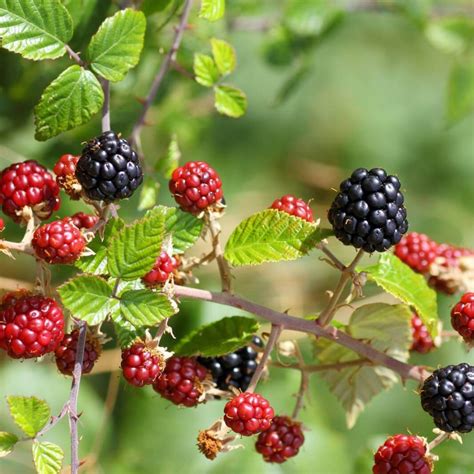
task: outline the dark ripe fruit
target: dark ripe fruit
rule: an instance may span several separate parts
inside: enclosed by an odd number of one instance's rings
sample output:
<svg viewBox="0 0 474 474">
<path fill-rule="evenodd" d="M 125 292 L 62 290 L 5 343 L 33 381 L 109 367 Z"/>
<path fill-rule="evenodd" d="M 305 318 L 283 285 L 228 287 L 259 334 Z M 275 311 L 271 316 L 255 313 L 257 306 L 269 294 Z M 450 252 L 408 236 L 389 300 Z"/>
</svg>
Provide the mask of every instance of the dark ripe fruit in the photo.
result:
<svg viewBox="0 0 474 474">
<path fill-rule="evenodd" d="M 259 394 L 247 392 L 245 392 L 236 396 L 225 405 L 224 412 L 224 422 L 235 432 L 244 436 L 250 436 L 268 430 L 274 417 L 274 411 L 267 400 Z"/>
<path fill-rule="evenodd" d="M 452 327 L 462 336 L 466 343 L 472 345 L 474 342 L 474 292 L 468 292 L 463 295 L 458 303 L 453 308 L 451 312 L 451 319 Z"/>
<path fill-rule="evenodd" d="M 152 384 L 162 373 L 165 363 L 161 354 L 147 346 L 145 342 L 139 340 L 128 348 L 122 350 L 122 359 L 121 366 L 124 378 L 132 385 L 139 387 Z"/>
<path fill-rule="evenodd" d="M 22 222 L 24 219 L 22 212 L 25 207 L 30 207 L 37 218 L 41 220 L 46 220 L 60 207 L 59 188 L 51 173 L 45 168 L 33 160 L 23 162 L 11 165 L 0 172 L 0 202 L 4 213 L 10 217 L 16 222 Z"/>
<path fill-rule="evenodd" d="M 211 209 L 215 208 L 217 204 L 222 204 L 223 193 L 221 180 L 216 171 L 205 162 L 189 162 L 184 165 L 174 170 L 169 183 L 169 188 L 176 201 L 182 210 L 194 214 L 198 214 L 207 209 Z"/>
<path fill-rule="evenodd" d="M 433 263 L 437 255 L 438 245 L 435 241 L 431 240 L 427 235 L 414 232 L 410 232 L 395 246 L 395 255 L 414 270 L 419 273 L 427 273 L 431 264 Z"/>
<path fill-rule="evenodd" d="M 3 298 L 0 310 L 0 348 L 5 349 L 11 358 L 36 358 L 55 350 L 64 336 L 64 318 L 62 310 L 55 300 L 39 295 L 31 295 L 19 292 L 9 294 Z"/>
<path fill-rule="evenodd" d="M 311 209 L 306 202 L 292 195 L 287 195 L 275 200 L 270 207 L 270 208 L 282 211 L 294 216 L 299 217 L 309 222 L 314 222 L 313 214 Z"/>
<path fill-rule="evenodd" d="M 421 391 L 421 402 L 423 409 L 431 415 L 437 427 L 444 431 L 449 432 L 457 431 L 463 433 L 469 432 L 473 429 L 474 423 L 474 368 L 465 362 L 457 365 L 451 365 L 434 371 L 433 374 L 424 381 Z"/>
<path fill-rule="evenodd" d="M 356 248 L 361 248 L 367 252 L 383 252 L 399 242 L 408 229 L 408 224 L 403 195 L 400 191 L 400 183 L 397 177 L 388 175 L 383 169 L 377 168 L 369 170 L 361 168 L 354 170 L 351 176 L 340 184 L 340 191 L 335 198 L 328 213 L 328 218 L 333 227 L 336 237 L 345 245 L 351 245 Z"/>
<path fill-rule="evenodd" d="M 374 457 L 374 465 L 372 469 L 372 474 L 430 474 L 432 471 L 432 460 L 426 455 L 427 449 L 425 441 L 421 438 L 417 436 L 398 434 L 387 439 L 384 444 L 380 446 Z"/>
<path fill-rule="evenodd" d="M 110 202 L 130 197 L 143 181 L 143 172 L 137 155 L 128 142 L 113 132 L 109 131 L 90 141 L 83 150 L 76 168 L 76 177 L 81 185 L 86 196 L 93 201 L 101 201 Z"/>
<path fill-rule="evenodd" d="M 145 285 L 151 287 L 159 285 L 162 285 L 167 282 L 170 276 L 176 268 L 177 268 L 178 264 L 176 260 L 173 256 L 169 256 L 165 251 L 162 251 L 156 261 L 154 266 L 152 270 L 145 275 L 142 279 Z"/>
<path fill-rule="evenodd" d="M 275 463 L 282 463 L 286 461 L 290 458 L 296 456 L 304 442 L 304 436 L 301 427 L 301 423 L 295 421 L 288 417 L 282 416 L 275 416 L 269 429 L 259 434 L 255 445 L 257 450 L 263 457 L 266 462 Z"/>
<path fill-rule="evenodd" d="M 412 334 L 412 346 L 409 350 L 424 354 L 429 352 L 436 347 L 427 327 L 423 323 L 419 316 L 414 312 L 411 320 Z"/>
<path fill-rule="evenodd" d="M 33 248 L 37 257 L 51 264 L 69 264 L 74 262 L 80 258 L 81 254 L 85 248 L 86 242 L 81 232 L 73 223 L 72 218 L 65 218 L 65 219 L 51 222 L 40 227 L 35 231 L 32 242 Z"/>
<path fill-rule="evenodd" d="M 174 356 L 167 360 L 165 368 L 162 375 L 158 377 L 153 385 L 154 390 L 166 399 L 177 405 L 183 405 L 188 407 L 192 407 L 197 405 L 204 390 L 202 384 L 209 375 L 207 369 L 197 362 L 196 358 L 186 357 L 178 357 Z"/>
</svg>

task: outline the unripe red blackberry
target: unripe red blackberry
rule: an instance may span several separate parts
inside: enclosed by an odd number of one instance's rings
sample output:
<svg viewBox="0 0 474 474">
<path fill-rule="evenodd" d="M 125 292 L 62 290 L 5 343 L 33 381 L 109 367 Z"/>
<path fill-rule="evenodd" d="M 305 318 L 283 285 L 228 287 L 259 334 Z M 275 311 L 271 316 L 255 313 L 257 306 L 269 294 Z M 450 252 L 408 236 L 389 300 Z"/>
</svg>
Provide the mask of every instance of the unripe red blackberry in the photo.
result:
<svg viewBox="0 0 474 474">
<path fill-rule="evenodd" d="M 54 351 L 64 336 L 64 319 L 62 309 L 53 299 L 38 295 L 25 295 L 19 294 L 11 294 L 4 298 L 0 310 L 0 347 L 8 352 L 9 356 L 13 358 L 35 358 Z"/>
<path fill-rule="evenodd" d="M 400 242 L 395 246 L 395 255 L 414 270 L 419 273 L 425 273 L 429 271 L 429 267 L 434 261 L 437 255 L 438 245 L 435 241 L 431 240 L 427 235 L 414 232 L 412 232 L 404 236 Z"/>
<path fill-rule="evenodd" d="M 455 431 L 465 433 L 472 431 L 474 424 L 474 367 L 466 363 L 462 363 L 457 365 L 451 365 L 434 371 L 433 374 L 424 381 L 421 391 L 421 400 L 422 408 L 432 416 L 437 427 L 446 432 L 451 432 Z"/>
<path fill-rule="evenodd" d="M 122 350 L 122 359 L 121 366 L 124 377 L 129 384 L 139 387 L 152 384 L 161 374 L 165 365 L 164 357 L 158 351 L 153 348 L 148 346 L 144 341 L 138 340 L 128 348 Z"/>
<path fill-rule="evenodd" d="M 78 259 L 86 246 L 86 242 L 80 230 L 75 226 L 70 218 L 51 222 L 40 227 L 36 230 L 33 237 L 32 244 L 37 257 L 51 264 L 67 264 L 72 263 Z"/>
<path fill-rule="evenodd" d="M 42 166 L 32 159 L 24 162 L 11 165 L 0 172 L 0 202 L 4 213 L 10 217 L 16 222 L 22 222 L 24 219 L 22 212 L 25 207 L 30 207 L 37 218 L 43 220 L 48 219 L 54 211 L 58 210 L 60 205 L 59 188 L 52 175 Z"/>
<path fill-rule="evenodd" d="M 65 375 L 72 376 L 75 364 L 77 347 L 79 335 L 79 330 L 75 329 L 71 333 L 63 335 L 64 337 L 55 351 L 55 359 L 58 370 Z M 99 357 L 101 352 L 101 346 L 99 340 L 89 332 L 87 332 L 82 367 L 82 374 L 90 373 Z"/>
<path fill-rule="evenodd" d="M 245 436 L 250 436 L 260 432 L 268 430 L 274 417 L 274 411 L 270 404 L 265 398 L 258 394 L 249 392 L 245 392 L 236 396 L 225 405 L 224 412 L 224 422 L 235 432 Z"/>
<path fill-rule="evenodd" d="M 108 131 L 89 141 L 83 150 L 76 168 L 76 177 L 83 189 L 84 193 L 90 200 L 110 202 L 121 199 L 129 198 L 143 182 L 143 173 L 137 154 L 131 147 L 127 140 L 121 138 L 112 131 Z"/>
<path fill-rule="evenodd" d="M 464 294 L 458 303 L 453 308 L 451 312 L 451 322 L 454 329 L 464 338 L 465 342 L 471 345 L 474 343 L 474 292 L 469 292 Z"/>
<path fill-rule="evenodd" d="M 412 346 L 409 350 L 424 354 L 429 352 L 435 348 L 435 344 L 427 328 L 423 323 L 420 317 L 414 312 L 411 320 L 412 334 Z"/>
<path fill-rule="evenodd" d="M 399 434 L 388 438 L 382 446 L 380 446 L 374 457 L 374 465 L 372 469 L 372 474 L 430 474 L 432 471 L 432 460 L 427 454 L 427 448 L 425 440 L 417 436 Z"/>
<path fill-rule="evenodd" d="M 407 214 L 404 205 L 404 197 L 400 190 L 400 182 L 396 176 L 388 175 L 382 168 L 374 168 L 369 171 L 363 167 L 354 171 L 351 176 L 340 184 L 340 190 L 333 202 L 328 214 L 328 218 L 333 227 L 336 237 L 345 245 L 350 245 L 356 248 L 361 248 L 367 252 L 383 252 L 399 242 L 408 229 Z"/>
<path fill-rule="evenodd" d="M 2 218 L 0 218 L 0 232 L 2 232 L 4 230 L 5 226 L 4 222 Z"/>
<path fill-rule="evenodd" d="M 213 208 L 220 203 L 223 197 L 222 187 L 222 183 L 220 178 L 216 171 L 204 162 L 189 162 L 184 165 L 174 170 L 169 183 L 169 188 L 176 201 L 180 206 L 182 210 L 195 214 L 198 214 L 206 209 Z"/>
<path fill-rule="evenodd" d="M 282 211 L 294 216 L 299 217 L 309 222 L 314 222 L 314 219 L 312 211 L 308 204 L 304 201 L 292 195 L 287 195 L 275 200 L 270 207 L 270 208 Z"/>
<path fill-rule="evenodd" d="M 91 214 L 86 214 L 82 212 L 79 212 L 74 214 L 71 218 L 73 223 L 77 228 L 82 229 L 88 230 L 92 228 L 96 225 L 99 220 L 99 217 Z"/>
<path fill-rule="evenodd" d="M 162 251 L 158 257 L 152 270 L 145 275 L 142 279 L 145 285 L 151 287 L 163 284 L 167 282 L 170 276 L 177 267 L 177 261 L 173 256 L 169 256 L 165 251 Z"/>
<path fill-rule="evenodd" d="M 82 188 L 77 180 L 75 175 L 77 163 L 80 157 L 70 154 L 66 154 L 61 156 L 57 163 L 55 165 L 53 169 L 56 176 L 56 181 L 59 187 L 63 189 L 68 194 L 71 199 L 80 199 Z"/>
<path fill-rule="evenodd" d="M 282 463 L 286 461 L 290 458 L 296 456 L 304 442 L 304 435 L 301 428 L 301 423 L 295 421 L 288 417 L 282 416 L 275 416 L 269 429 L 259 434 L 255 445 L 257 450 L 263 457 L 266 462 L 277 463 Z"/>
<path fill-rule="evenodd" d="M 195 358 L 187 357 L 178 357 L 174 356 L 166 361 L 166 366 L 161 376 L 157 378 L 153 386 L 154 390 L 166 399 L 177 405 L 183 405 L 189 407 L 197 406 L 204 391 L 203 383 L 209 376 L 208 372 Z"/>
</svg>

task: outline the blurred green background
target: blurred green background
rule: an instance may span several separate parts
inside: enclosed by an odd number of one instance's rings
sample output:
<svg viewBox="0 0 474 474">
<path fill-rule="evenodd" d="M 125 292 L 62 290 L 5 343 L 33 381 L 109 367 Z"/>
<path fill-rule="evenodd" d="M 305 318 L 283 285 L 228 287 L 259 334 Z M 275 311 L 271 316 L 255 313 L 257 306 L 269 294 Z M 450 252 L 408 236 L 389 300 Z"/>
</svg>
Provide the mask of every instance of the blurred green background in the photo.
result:
<svg viewBox="0 0 474 474">
<path fill-rule="evenodd" d="M 435 6 L 437 12 L 464 9 L 473 16 L 473 2 L 413 2 L 407 11 L 352 11 L 289 63 L 276 65 L 284 55 L 274 38 L 281 36 L 280 22 L 287 2 L 236 0 L 228 5 L 227 20 L 212 25 L 193 15 L 178 58 L 182 66 L 191 71 L 193 52 L 210 52 L 208 41 L 212 35 L 229 41 L 237 48 L 238 68 L 228 81 L 245 90 L 250 104 L 246 115 L 238 120 L 221 117 L 213 109 L 210 91 L 171 71 L 148 118 L 151 124 L 143 132 L 143 148 L 150 167 L 163 157 L 172 135 L 176 133 L 184 160 L 206 160 L 221 173 L 228 210 L 222 222 L 225 237 L 246 216 L 268 206 L 277 197 L 290 192 L 310 200 L 315 213 L 326 225 L 326 212 L 338 183 L 356 167 L 382 167 L 399 176 L 404 187 L 411 230 L 428 233 L 435 240 L 473 247 L 474 238 L 473 213 L 474 194 L 474 115 L 468 115 L 451 125 L 446 120 L 447 86 L 452 67 L 464 57 L 435 49 L 423 32 L 423 10 Z M 281 466 L 268 465 L 253 451 L 252 440 L 244 440 L 245 449 L 221 455 L 212 463 L 200 455 L 195 446 L 196 435 L 222 413 L 223 402 L 212 402 L 194 409 L 178 409 L 148 389 L 134 389 L 120 382 L 117 404 L 103 431 L 103 446 L 96 464 L 89 457 L 83 472 L 120 474 L 147 473 L 273 473 L 360 474 L 370 472 L 372 453 L 388 434 L 411 432 L 432 438 L 432 421 L 421 409 L 414 382 L 401 385 L 375 398 L 350 432 L 346 428 L 343 410 L 317 376 L 312 377 L 310 399 L 301 416 L 307 429 L 306 441 L 298 457 Z M 99 119 L 44 143 L 35 142 L 32 109 L 43 89 L 69 61 L 33 63 L 0 49 L 0 167 L 28 158 L 51 167 L 62 153 L 80 154 L 81 143 L 100 132 Z M 338 275 L 314 254 L 301 261 L 236 270 L 236 292 L 275 309 L 301 315 L 321 309 L 326 300 L 325 290 L 333 288 Z M 162 57 L 156 51 L 168 48 L 175 18 L 163 28 L 169 10 L 150 15 L 145 49 L 140 63 L 123 82 L 112 86 L 112 127 L 127 136 L 141 108 L 137 99 L 144 96 Z M 47 400 L 56 414 L 67 397 L 70 381 L 57 373 L 50 360 L 17 362 L 0 359 L 0 430 L 14 430 L 6 409 L 5 394 L 36 395 Z M 118 378 L 117 373 L 85 376 L 80 392 L 82 456 L 97 448 L 109 378 Z M 118 8 L 109 1 L 67 1 L 78 27 L 72 46 L 79 51 L 106 15 Z M 259 386 L 279 413 L 291 413 L 299 382 L 297 372 L 273 369 L 269 380 Z M 465 474 L 474 472 L 474 435 L 466 435 L 462 446 L 450 440 L 435 451 L 440 457 L 437 473 Z M 172 324 L 177 337 L 203 322 L 237 313 L 224 307 L 185 302 Z M 474 356 L 453 340 L 428 356 L 413 357 L 413 362 L 434 366 L 465 361 L 474 363 Z M 0 461 L 0 473 L 8 474 L 34 472 L 27 442 Z M 30 259 L 0 257 L 0 277 L 32 282 L 33 265 Z M 68 429 L 66 420 L 45 437 L 68 450 Z M 218 289 L 217 271 L 212 265 L 197 272 L 203 287 Z M 303 65 L 303 77 L 288 97 L 281 101 L 282 85 Z M 251 17 L 278 25 L 270 28 L 240 28 L 234 19 Z M 138 195 L 121 206 L 127 221 L 138 216 Z M 348 262 L 354 252 L 331 239 L 331 249 Z M 440 315 L 445 322 L 454 299 L 440 297 Z M 19 239 L 22 231 L 8 220 L 4 238 Z M 59 215 L 86 209 L 65 199 Z M 158 202 L 173 205 L 164 181 L 157 177 L 162 185 Z M 73 273 L 73 268 L 60 268 L 53 275 L 58 283 Z M 363 2 L 333 2 L 348 9 Z M 192 252 L 198 256 L 204 247 L 199 246 Z M 109 369 L 119 368 L 114 359 Z"/>
</svg>

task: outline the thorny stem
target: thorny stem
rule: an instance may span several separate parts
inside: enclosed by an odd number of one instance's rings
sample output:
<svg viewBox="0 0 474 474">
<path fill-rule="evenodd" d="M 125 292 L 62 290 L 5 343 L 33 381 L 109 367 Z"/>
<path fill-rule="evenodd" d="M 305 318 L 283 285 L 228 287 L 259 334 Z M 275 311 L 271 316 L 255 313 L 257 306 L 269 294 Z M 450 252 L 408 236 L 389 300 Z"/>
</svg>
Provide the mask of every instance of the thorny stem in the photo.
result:
<svg viewBox="0 0 474 474">
<path fill-rule="evenodd" d="M 176 58 L 177 53 L 181 44 L 182 38 L 185 30 L 192 5 L 192 0 L 186 0 L 184 6 L 180 21 L 175 31 L 174 39 L 171 48 L 165 57 L 152 83 L 151 87 L 147 96 L 143 103 L 143 107 L 141 113 L 136 122 L 133 128 L 131 139 L 132 143 L 137 143 L 139 140 L 139 136 L 144 125 L 145 125 L 147 112 L 151 106 L 166 75 Z"/>
<path fill-rule="evenodd" d="M 332 370 L 341 370 L 346 368 L 360 366 L 373 365 L 373 362 L 369 360 L 360 358 L 354 360 L 343 362 L 328 364 L 306 365 L 302 368 L 299 364 L 284 364 L 280 362 L 272 362 L 271 365 L 277 367 L 289 369 L 303 370 L 308 373 L 313 373 Z"/>
<path fill-rule="evenodd" d="M 227 292 L 232 292 L 232 277 L 230 267 L 227 261 L 225 260 L 223 251 L 220 242 L 220 238 L 221 228 L 219 223 L 213 216 L 208 214 L 207 216 L 208 227 L 211 235 L 214 252 L 215 257 L 218 265 L 221 281 L 222 291 Z"/>
<path fill-rule="evenodd" d="M 304 397 L 308 389 L 309 385 L 309 375 L 307 371 L 301 369 L 301 380 L 299 390 L 296 396 L 296 403 L 292 415 L 292 419 L 297 419 L 299 414 L 301 410 L 304 406 Z"/>
<path fill-rule="evenodd" d="M 428 450 L 431 451 L 441 444 L 441 443 L 450 438 L 451 434 L 446 432 L 442 432 L 434 439 L 428 444 Z"/>
<path fill-rule="evenodd" d="M 317 243 L 316 248 L 317 248 L 323 252 L 328 258 L 330 263 L 341 272 L 345 270 L 345 266 L 332 252 L 327 246 L 325 243 L 322 242 L 318 244 Z M 329 261 L 326 259 L 322 258 L 322 260 L 324 260 Z"/>
<path fill-rule="evenodd" d="M 324 327 L 331 321 L 337 308 L 337 306 L 341 298 L 343 292 L 348 282 L 352 277 L 355 269 L 358 263 L 364 254 L 363 249 L 359 250 L 351 264 L 343 269 L 338 283 L 334 292 L 330 299 L 329 303 L 326 307 L 322 312 L 317 320 L 318 324 Z"/>
<path fill-rule="evenodd" d="M 48 424 L 34 436 L 37 439 L 43 435 L 57 425 L 62 418 L 64 418 L 69 411 L 69 399 L 63 406 L 60 412 L 57 416 L 52 416 Z"/>
<path fill-rule="evenodd" d="M 65 48 L 70 58 L 76 62 L 76 63 L 82 67 L 84 67 L 85 66 L 85 62 L 80 58 L 79 54 L 72 50 L 72 49 L 69 45 L 65 45 Z"/>
<path fill-rule="evenodd" d="M 259 363 L 246 391 L 253 393 L 261 377 L 266 365 L 269 358 L 270 354 L 278 339 L 283 329 L 281 325 L 272 324 L 271 332 L 264 351 Z"/>
<path fill-rule="evenodd" d="M 376 365 L 384 366 L 398 373 L 404 379 L 411 379 L 421 382 L 431 373 L 422 367 L 410 365 L 393 358 L 384 353 L 379 351 L 363 341 L 354 338 L 344 332 L 332 327 L 328 328 L 321 327 L 312 321 L 282 313 L 252 302 L 241 297 L 224 292 L 216 293 L 205 290 L 175 285 L 174 290 L 175 296 L 201 300 L 238 308 L 263 318 L 275 325 L 279 325 L 286 329 L 312 334 L 329 340 L 348 348 L 357 353 L 363 358 L 371 360 Z"/>
</svg>

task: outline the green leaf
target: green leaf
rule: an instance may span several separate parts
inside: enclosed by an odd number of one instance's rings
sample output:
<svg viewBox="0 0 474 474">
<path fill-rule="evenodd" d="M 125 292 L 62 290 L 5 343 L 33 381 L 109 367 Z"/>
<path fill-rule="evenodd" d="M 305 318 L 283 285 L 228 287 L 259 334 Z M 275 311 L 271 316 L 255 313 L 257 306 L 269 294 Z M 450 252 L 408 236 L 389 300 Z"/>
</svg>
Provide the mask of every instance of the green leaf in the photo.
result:
<svg viewBox="0 0 474 474">
<path fill-rule="evenodd" d="M 307 61 L 303 61 L 297 69 L 293 71 L 285 81 L 279 90 L 275 99 L 275 105 L 279 105 L 286 101 L 294 92 L 296 92 L 303 82 L 309 75 L 311 71 L 311 64 Z"/>
<path fill-rule="evenodd" d="M 75 318 L 85 321 L 90 325 L 96 325 L 105 320 L 118 304 L 118 300 L 112 297 L 112 289 L 106 281 L 96 276 L 81 275 L 68 281 L 58 288 L 64 306 L 72 313 Z"/>
<path fill-rule="evenodd" d="M 383 253 L 380 258 L 377 264 L 357 269 L 357 271 L 366 273 L 369 279 L 373 281 L 386 291 L 410 306 L 414 307 L 420 317 L 429 330 L 433 338 L 437 335 L 438 327 L 438 321 L 437 300 L 435 291 L 428 286 L 425 278 L 421 275 L 415 272 L 394 255 L 390 253 Z"/>
<path fill-rule="evenodd" d="M 201 8 L 199 13 L 199 17 L 206 19 L 209 21 L 215 21 L 219 19 L 224 15 L 225 11 L 225 0 L 201 0 Z"/>
<path fill-rule="evenodd" d="M 410 323 L 411 315 L 410 309 L 405 305 L 371 304 L 359 308 L 353 313 L 347 331 L 351 336 L 365 341 L 373 347 L 400 361 L 408 360 L 410 347 L 412 340 Z M 319 376 L 327 382 L 332 393 L 337 397 L 344 407 L 349 428 L 353 427 L 359 415 L 371 399 L 384 390 L 388 389 L 398 382 L 398 377 L 396 373 L 382 366 L 359 365 L 337 370 L 328 370 L 319 372 Z M 320 339 L 315 343 L 318 360 L 323 364 L 329 364 L 342 363 L 360 359 L 360 356 L 349 349 L 330 341 Z"/>
<path fill-rule="evenodd" d="M 146 327 L 136 327 L 126 320 L 120 311 L 112 313 L 112 318 L 114 322 L 114 329 L 117 336 L 117 339 L 121 348 L 127 347 L 134 341 L 138 338 L 144 339 L 146 335 L 145 331 Z"/>
<path fill-rule="evenodd" d="M 103 103 L 104 98 L 101 86 L 94 74 L 77 65 L 73 65 L 64 71 L 52 82 L 47 86 L 42 95 L 40 101 L 34 109 L 35 119 L 35 138 L 40 141 L 44 141 L 61 133 L 86 123 L 93 115 L 99 111 Z"/>
<path fill-rule="evenodd" d="M 50 419 L 51 415 L 50 408 L 46 402 L 35 397 L 8 396 L 7 399 L 11 416 L 18 427 L 29 437 L 34 437 L 47 423 Z"/>
<path fill-rule="evenodd" d="M 165 219 L 163 215 L 157 213 L 150 217 L 139 220 L 129 226 L 112 238 L 108 250 L 108 267 L 110 275 L 114 277 L 118 277 L 124 280 L 133 280 L 141 277 L 151 270 L 160 252 L 164 236 L 165 224 Z"/>
<path fill-rule="evenodd" d="M 215 94 L 215 106 L 218 112 L 233 118 L 237 118 L 245 114 L 247 107 L 247 98 L 244 92 L 237 88 L 226 85 L 219 85 L 214 88 Z"/>
<path fill-rule="evenodd" d="M 118 11 L 115 15 L 106 19 L 99 28 L 97 32 L 92 38 L 88 48 L 88 55 L 92 70 L 106 79 L 114 82 L 121 81 L 129 70 L 138 64 L 143 45 L 146 26 L 146 19 L 144 13 L 130 8 Z"/>
<path fill-rule="evenodd" d="M 162 173 L 165 178 L 170 179 L 173 171 L 178 167 L 181 156 L 181 151 L 180 151 L 176 134 L 173 135 L 169 144 L 168 149 L 166 154 L 163 158 L 159 160 L 156 166 L 156 170 L 161 173 Z"/>
<path fill-rule="evenodd" d="M 173 349 L 177 354 L 189 356 L 194 355 L 199 355 L 207 357 L 214 357 L 230 353 L 242 347 L 251 342 L 253 336 L 259 330 L 259 324 L 253 319 L 240 316 L 234 316 L 230 317 L 226 317 L 220 320 L 200 327 L 194 330 L 179 340 L 177 344 Z"/>
<path fill-rule="evenodd" d="M 147 289 L 142 290 L 133 290 L 124 292 L 120 297 L 120 309 L 123 317 L 136 327 L 148 326 L 152 326 L 166 318 L 171 316 L 176 313 L 176 309 L 169 298 L 164 294 L 157 293 Z"/>
<path fill-rule="evenodd" d="M 214 61 L 210 56 L 199 53 L 194 54 L 194 59 L 193 68 L 196 82 L 206 87 L 211 87 L 218 81 L 219 77 L 219 72 L 216 65 Z"/>
<path fill-rule="evenodd" d="M 139 211 L 152 208 L 156 203 L 158 195 L 159 183 L 152 178 L 153 177 L 149 177 L 145 179 L 145 180 L 141 189 L 140 193 L 138 209 Z"/>
<path fill-rule="evenodd" d="M 232 73 L 236 66 L 236 55 L 235 50 L 232 45 L 227 42 L 226 41 L 214 38 L 211 38 L 211 42 L 212 52 L 216 66 L 219 71 L 221 75 L 227 75 Z"/>
<path fill-rule="evenodd" d="M 233 266 L 255 265 L 267 262 L 274 262 L 288 260 L 294 260 L 307 254 L 310 250 L 314 249 L 315 245 L 328 236 L 332 235 L 332 231 L 320 228 L 302 219 L 277 210 L 268 209 L 251 216 L 240 223 L 230 236 L 226 246 L 224 256 Z"/>
<path fill-rule="evenodd" d="M 35 441 L 32 446 L 33 458 L 36 469 L 38 474 L 58 474 L 60 473 L 64 457 L 64 454 L 62 450 L 58 445 L 48 442 L 41 442 Z"/>
<path fill-rule="evenodd" d="M 176 208 L 169 208 L 161 205 L 156 207 L 147 213 L 146 217 L 158 214 L 165 216 L 165 233 L 172 236 L 173 254 L 182 253 L 194 245 L 200 236 L 201 235 L 204 224 L 203 220 L 193 215 Z"/>
<path fill-rule="evenodd" d="M 6 456 L 10 453 L 11 453 L 15 445 L 18 441 L 18 437 L 14 434 L 6 432 L 1 432 L 0 430 L 0 457 L 2 457 Z"/>
<path fill-rule="evenodd" d="M 451 72 L 448 85 L 447 119 L 451 122 L 458 121 L 470 113 L 474 110 L 474 62 L 468 63 L 460 63 L 454 66 Z"/>
<path fill-rule="evenodd" d="M 1 46 L 13 52 L 21 54 L 24 58 L 33 60 L 52 59 L 62 56 L 66 53 L 65 45 L 71 39 L 73 32 L 72 20 L 67 10 L 59 0 L 0 0 L 0 30 Z"/>
<path fill-rule="evenodd" d="M 284 24 L 289 31 L 296 35 L 303 37 L 315 37 L 320 36 L 329 30 L 342 16 L 342 11 L 331 3 L 324 0 L 313 0 L 310 2 L 306 0 L 292 0 L 284 16 Z"/>
<path fill-rule="evenodd" d="M 107 273 L 107 246 L 113 236 L 124 228 L 125 224 L 123 220 L 119 218 L 111 218 L 107 223 L 105 228 L 103 241 L 98 234 L 93 241 L 87 246 L 95 252 L 95 255 L 85 256 L 76 262 L 75 266 L 80 269 L 85 273 L 99 275 L 103 275 Z"/>
<path fill-rule="evenodd" d="M 466 18 L 442 18 L 431 21 L 427 26 L 425 31 L 425 35 L 432 45 L 444 52 L 450 54 L 459 54 L 465 51 L 474 39 L 474 22 Z"/>
<path fill-rule="evenodd" d="M 161 11 L 165 10 L 167 6 L 171 3 L 172 0 L 144 0 L 141 6 L 141 9 L 146 16 L 149 16 Z"/>
</svg>

